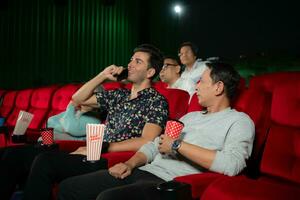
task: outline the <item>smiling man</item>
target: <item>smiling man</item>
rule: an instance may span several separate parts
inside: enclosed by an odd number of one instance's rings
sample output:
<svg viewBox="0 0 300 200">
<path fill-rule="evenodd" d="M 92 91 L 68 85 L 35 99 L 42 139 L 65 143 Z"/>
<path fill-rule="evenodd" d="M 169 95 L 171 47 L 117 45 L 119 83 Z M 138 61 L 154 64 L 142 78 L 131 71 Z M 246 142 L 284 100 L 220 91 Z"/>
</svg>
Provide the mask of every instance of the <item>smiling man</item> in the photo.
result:
<svg viewBox="0 0 300 200">
<path fill-rule="evenodd" d="M 207 68 L 203 73 L 201 81 L 197 86 L 197 94 L 201 105 L 208 109 L 205 111 L 191 112 L 180 119 L 185 125 L 180 139 L 173 139 L 164 134 L 152 141 L 142 146 L 134 156 L 126 162 L 117 164 L 108 170 L 103 170 L 67 179 L 60 184 L 58 200 L 82 200 L 89 199 L 104 200 L 127 199 L 161 199 L 160 193 L 156 189 L 157 184 L 172 180 L 174 177 L 204 172 L 208 170 L 231 176 L 236 175 L 242 171 L 246 165 L 246 161 L 251 154 L 254 136 L 254 125 L 251 119 L 245 113 L 239 112 L 234 109 L 230 108 L 230 103 L 236 92 L 240 77 L 236 70 L 230 65 L 222 63 L 207 63 Z M 86 191 L 82 188 L 90 188 Z"/>
<path fill-rule="evenodd" d="M 163 59 L 159 50 L 151 45 L 145 44 L 139 46 L 135 49 L 128 65 L 128 81 L 132 82 L 132 90 L 120 89 L 108 91 L 104 90 L 101 84 L 106 81 L 116 81 L 117 77 L 125 68 L 114 65 L 109 66 L 92 79 L 86 83 L 73 95 L 72 100 L 77 107 L 84 106 L 90 106 L 107 112 L 106 125 L 104 136 L 104 141 L 109 145 L 105 151 L 113 152 L 116 151 L 136 151 L 143 145 L 157 137 L 164 128 L 168 117 L 168 105 L 166 99 L 155 90 L 151 86 L 152 79 L 159 73 L 163 64 Z M 1 195 L 5 193 L 8 200 L 16 184 L 19 180 L 19 174 L 26 175 L 30 172 L 24 193 L 24 200 L 44 200 L 51 199 L 51 195 L 52 187 L 55 182 L 59 182 L 69 177 L 75 176 L 106 168 L 106 161 L 102 159 L 98 162 L 93 164 L 82 161 L 86 154 L 86 147 L 82 147 L 69 154 L 61 152 L 50 152 L 42 153 L 36 150 L 33 151 L 34 147 L 29 146 L 16 149 L 12 148 L 5 152 L 5 159 L 1 160 L 1 182 L 3 186 L 0 191 Z M 35 159 L 30 170 L 30 165 L 36 155 Z"/>
</svg>

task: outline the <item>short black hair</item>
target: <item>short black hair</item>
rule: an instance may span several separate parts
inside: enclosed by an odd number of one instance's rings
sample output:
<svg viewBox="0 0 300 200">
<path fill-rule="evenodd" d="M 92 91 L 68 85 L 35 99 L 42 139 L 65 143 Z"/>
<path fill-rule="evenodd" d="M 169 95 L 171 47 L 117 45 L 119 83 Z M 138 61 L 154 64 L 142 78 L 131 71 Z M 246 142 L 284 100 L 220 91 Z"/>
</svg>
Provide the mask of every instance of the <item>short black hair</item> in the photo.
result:
<svg viewBox="0 0 300 200">
<path fill-rule="evenodd" d="M 133 53 L 140 52 L 144 52 L 149 54 L 149 59 L 150 67 L 154 68 L 155 70 L 155 75 L 150 78 L 153 79 L 158 75 L 162 68 L 163 64 L 163 56 L 160 50 L 156 47 L 150 44 L 142 44 L 140 45 L 134 49 Z"/>
<path fill-rule="evenodd" d="M 219 82 L 217 81 L 222 81 L 224 84 L 226 96 L 232 101 L 236 95 L 239 84 L 241 77 L 234 67 L 231 65 L 226 63 L 220 62 L 208 62 L 204 64 L 211 70 L 210 75 L 214 83 Z"/>
<path fill-rule="evenodd" d="M 163 60 L 168 59 L 170 59 L 176 61 L 176 65 L 177 63 L 180 67 L 180 72 L 179 72 L 181 75 L 182 71 L 183 73 L 184 67 L 181 62 L 180 59 L 177 59 L 179 58 L 171 55 L 165 55 L 163 59 Z"/>
<path fill-rule="evenodd" d="M 198 56 L 198 52 L 199 54 L 198 46 L 195 44 L 191 42 L 185 42 L 181 43 L 178 49 L 178 55 L 180 52 L 181 48 L 186 46 L 190 47 L 193 53 L 197 58 Z"/>
</svg>

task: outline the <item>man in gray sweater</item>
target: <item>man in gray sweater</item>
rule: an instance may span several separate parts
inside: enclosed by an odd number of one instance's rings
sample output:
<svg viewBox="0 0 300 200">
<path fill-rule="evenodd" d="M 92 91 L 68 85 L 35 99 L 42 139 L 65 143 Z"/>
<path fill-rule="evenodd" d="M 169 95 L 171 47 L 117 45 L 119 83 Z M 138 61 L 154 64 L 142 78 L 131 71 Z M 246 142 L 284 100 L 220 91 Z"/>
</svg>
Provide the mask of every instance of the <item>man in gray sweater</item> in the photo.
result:
<svg viewBox="0 0 300 200">
<path fill-rule="evenodd" d="M 239 82 L 240 76 L 232 66 L 222 63 L 207 63 L 207 68 L 204 72 L 200 82 L 197 86 L 197 92 L 199 103 L 207 109 L 203 111 L 189 113 L 180 119 L 185 126 L 182 132 L 180 139 L 172 139 L 166 135 L 162 135 L 153 141 L 143 145 L 133 157 L 124 163 L 119 163 L 107 170 L 103 170 L 88 174 L 71 178 L 64 181 L 60 184 L 58 199 L 70 200 L 93 199 L 101 200 L 116 199 L 159 199 L 159 194 L 156 189 L 156 185 L 162 182 L 171 180 L 177 176 L 199 173 L 209 170 L 231 176 L 238 175 L 246 165 L 246 161 L 251 154 L 254 137 L 254 125 L 251 119 L 244 113 L 238 112 L 230 107 L 230 102 L 234 96 Z"/>
</svg>

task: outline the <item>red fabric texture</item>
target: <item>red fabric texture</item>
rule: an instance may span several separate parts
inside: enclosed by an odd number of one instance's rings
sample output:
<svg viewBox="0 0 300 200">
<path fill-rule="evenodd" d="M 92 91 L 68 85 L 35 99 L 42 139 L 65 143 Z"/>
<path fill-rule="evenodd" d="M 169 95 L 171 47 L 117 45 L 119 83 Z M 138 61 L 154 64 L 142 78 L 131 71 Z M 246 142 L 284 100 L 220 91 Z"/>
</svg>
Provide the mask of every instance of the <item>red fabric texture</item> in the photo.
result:
<svg viewBox="0 0 300 200">
<path fill-rule="evenodd" d="M 123 87 L 123 84 L 119 82 L 105 82 L 107 83 L 103 83 L 102 85 L 105 90 L 113 90 L 118 89 Z"/>
<path fill-rule="evenodd" d="M 34 116 L 33 119 L 28 128 L 30 129 L 39 130 L 46 119 L 47 114 L 50 106 L 51 100 L 52 97 L 54 92 L 57 88 L 57 86 L 50 86 L 48 87 L 38 88 L 34 90 L 31 98 L 30 107 L 27 111 L 35 115 Z"/>
<path fill-rule="evenodd" d="M 184 176 L 176 177 L 175 179 L 176 181 L 186 183 L 191 185 L 192 195 L 193 198 L 195 199 L 201 197 L 204 192 L 209 185 L 216 180 L 220 178 L 224 177 L 226 176 L 221 174 L 210 172 L 206 172 L 204 173 L 199 174 L 195 174 Z"/>
<path fill-rule="evenodd" d="M 118 163 L 127 161 L 129 159 L 135 154 L 135 152 L 129 151 L 126 151 L 122 152 L 111 152 L 102 154 L 101 157 L 105 158 L 106 160 L 107 158 L 108 163 L 108 167 L 111 167 Z"/>
<path fill-rule="evenodd" d="M 6 125 L 11 127 L 14 126 L 15 126 L 20 110 L 24 110 L 25 111 L 28 109 L 31 97 L 33 90 L 34 89 L 25 89 L 27 90 L 22 90 L 18 92 L 16 99 L 15 105 L 12 112 L 9 116 L 6 121 Z"/>
<path fill-rule="evenodd" d="M 177 89 L 159 89 L 158 92 L 163 95 L 166 99 L 169 105 L 169 118 L 172 119 L 178 119 L 180 118 L 187 113 L 188 106 L 189 102 L 189 93 L 183 90 Z"/>
<path fill-rule="evenodd" d="M 15 103 L 15 99 L 17 94 L 17 91 L 10 91 L 6 92 L 1 106 L 0 109 L 0 116 L 6 118 L 7 118 L 13 108 Z"/>
<path fill-rule="evenodd" d="M 189 114 L 189 112 L 200 111 L 203 109 L 201 105 L 199 104 L 197 95 L 198 94 L 194 93 L 190 101 L 187 111 Z"/>
<path fill-rule="evenodd" d="M 235 200 L 233 199 L 242 200 L 281 200 L 285 199 L 292 200 L 300 200 L 300 186 L 292 186 L 284 185 L 279 183 L 259 181 L 255 180 L 249 179 L 243 176 L 240 177 L 236 177 L 232 178 L 230 177 L 222 178 L 217 180 L 211 184 L 209 186 L 205 191 L 200 200 L 214 200 L 218 199 L 227 200 Z"/>
</svg>

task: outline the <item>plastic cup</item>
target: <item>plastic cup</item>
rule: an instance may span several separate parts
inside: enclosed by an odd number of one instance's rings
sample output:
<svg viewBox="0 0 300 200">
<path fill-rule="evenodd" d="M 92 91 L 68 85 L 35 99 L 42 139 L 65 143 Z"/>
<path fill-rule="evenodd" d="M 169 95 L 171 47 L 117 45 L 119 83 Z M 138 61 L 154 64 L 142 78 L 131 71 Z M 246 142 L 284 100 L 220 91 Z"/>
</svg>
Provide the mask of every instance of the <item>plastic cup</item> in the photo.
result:
<svg viewBox="0 0 300 200">
<path fill-rule="evenodd" d="M 171 120 L 167 121 L 167 122 L 165 130 L 165 134 L 174 139 L 178 139 L 179 138 L 181 133 L 184 126 L 185 125 L 181 122 L 177 120 Z"/>
<path fill-rule="evenodd" d="M 42 145 L 52 145 L 54 143 L 54 139 L 53 128 L 42 128 L 40 131 L 42 139 Z"/>
</svg>

